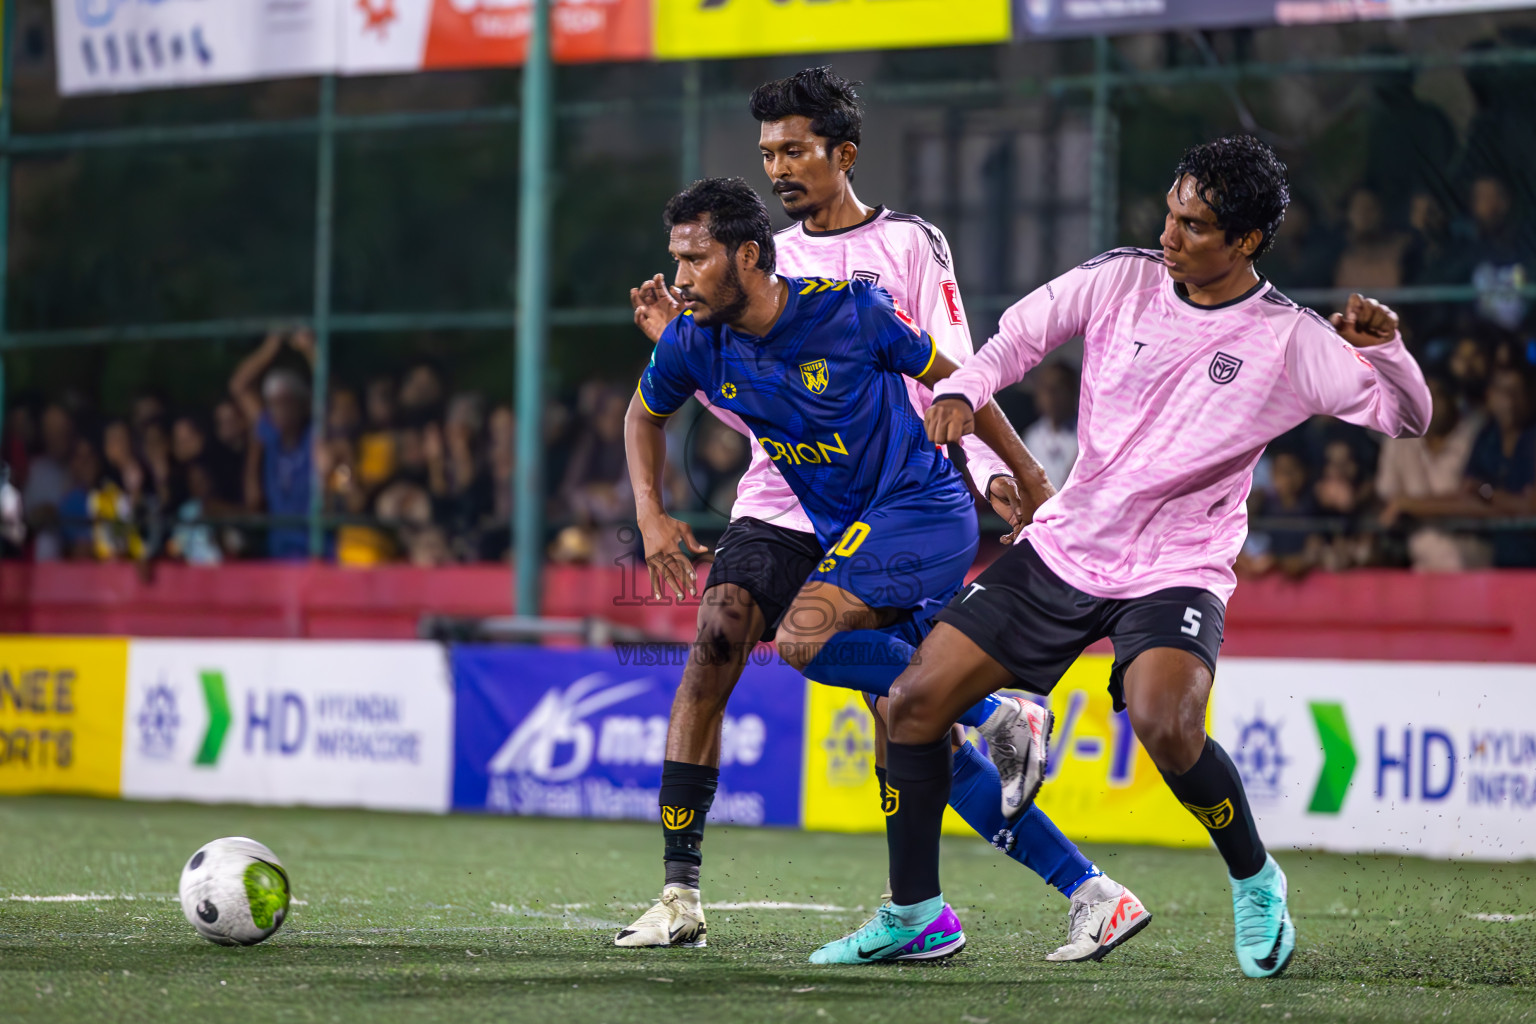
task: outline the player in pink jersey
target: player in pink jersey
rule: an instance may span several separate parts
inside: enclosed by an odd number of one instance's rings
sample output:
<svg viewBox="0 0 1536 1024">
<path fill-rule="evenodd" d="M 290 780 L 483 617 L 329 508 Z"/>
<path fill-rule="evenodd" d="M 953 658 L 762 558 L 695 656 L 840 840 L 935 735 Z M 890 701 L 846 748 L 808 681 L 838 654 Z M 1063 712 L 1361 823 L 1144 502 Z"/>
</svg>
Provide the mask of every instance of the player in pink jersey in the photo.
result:
<svg viewBox="0 0 1536 1024">
<path fill-rule="evenodd" d="M 1099 256 L 1036 290 L 1005 313 L 997 335 L 936 390 L 925 424 L 933 441 L 945 443 L 969 431 L 972 405 L 1020 378 L 1053 348 L 1076 336 L 1085 337 L 1078 461 L 1061 491 L 1045 503 L 1013 547 L 953 600 L 890 695 L 888 773 L 902 800 L 889 822 L 893 907 L 904 926 L 921 930 L 939 892 L 938 825 L 950 783 L 948 730 L 957 710 L 1014 679 L 1047 693 L 1086 645 L 1108 636 L 1117 653 L 1109 690 L 1174 794 L 1207 829 L 1228 867 L 1234 902 L 1236 955 L 1245 975 L 1266 978 L 1285 969 L 1295 945 L 1284 874 L 1260 842 L 1238 771 L 1203 727 L 1236 559 L 1246 533 L 1245 506 L 1254 467 L 1268 442 L 1313 415 L 1326 413 L 1397 437 L 1426 431 L 1432 403 L 1423 375 L 1405 348 L 1391 310 L 1355 294 L 1331 322 L 1277 293 L 1253 266 L 1269 246 L 1289 200 L 1284 166 L 1261 141 L 1235 136 L 1187 152 L 1169 189 L 1162 250 L 1121 249 Z M 867 927 L 812 956 L 823 962 L 866 962 L 853 954 L 887 940 Z"/>
<path fill-rule="evenodd" d="M 778 622 L 823 553 L 805 513 L 764 446 L 752 442 L 752 465 L 740 483 L 730 526 L 718 544 L 699 616 L 699 648 L 732 653 L 731 659 L 692 659 L 673 704 L 660 803 L 693 812 L 680 827 L 663 815 L 667 880 L 662 902 L 616 940 L 621 945 L 676 945 L 673 934 L 688 935 L 702 857 L 699 847 L 718 769 L 718 737 L 727 700 L 743 668 L 743 654 L 760 639 L 784 638 L 794 630 Z M 974 352 L 947 244 L 941 232 L 919 218 L 863 205 L 850 185 L 859 139 L 859 107 L 854 87 L 825 68 L 814 68 L 758 89 L 753 98 L 765 171 L 796 225 L 774 236 L 779 271 L 795 275 L 872 281 L 885 289 L 931 333 L 940 352 L 960 364 Z M 1151 919 L 1132 893 L 1102 874 L 1038 808 L 1028 808 L 1011 827 L 1000 805 L 998 772 L 960 733 L 955 739 L 954 807 L 980 834 L 1044 878 L 1070 899 L 1068 942 L 1048 956 L 1057 962 L 1101 958 Z M 1017 490 L 1005 464 L 973 435 L 961 440 L 971 480 L 1006 519 L 1016 517 Z M 981 723 L 995 754 L 1024 745 L 1010 742 L 1009 728 L 1026 728 L 1033 744 L 1043 749 L 1049 719 L 1033 704 L 1008 699 L 996 720 Z M 660 276 L 633 292 L 638 324 L 655 341 L 679 307 Z M 1134 918 L 1120 933 L 1093 938 L 1093 924 L 1124 906 Z M 919 413 L 930 407 L 932 391 L 908 378 L 907 396 Z M 884 800 L 884 735 L 877 708 L 876 773 Z M 711 406 L 721 420 L 752 438 L 736 415 Z M 853 685 L 819 672 L 812 677 L 834 685 Z M 1035 503 L 1050 493 L 1036 481 Z M 900 669 L 886 665 L 885 687 Z M 927 618 L 912 640 L 916 644 L 932 621 Z M 885 692 L 877 681 L 865 691 Z"/>
</svg>

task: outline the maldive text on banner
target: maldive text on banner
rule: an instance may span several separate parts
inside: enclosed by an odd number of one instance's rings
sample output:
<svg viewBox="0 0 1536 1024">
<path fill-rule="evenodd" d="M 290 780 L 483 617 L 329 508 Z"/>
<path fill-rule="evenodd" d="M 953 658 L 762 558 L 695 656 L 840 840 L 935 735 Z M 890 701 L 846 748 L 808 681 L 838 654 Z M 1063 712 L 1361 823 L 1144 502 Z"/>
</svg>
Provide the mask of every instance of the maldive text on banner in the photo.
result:
<svg viewBox="0 0 1536 1024">
<path fill-rule="evenodd" d="M 1176 801 L 1132 731 L 1127 714 L 1114 711 L 1107 687 L 1112 658 L 1087 654 L 1076 661 L 1050 695 L 1050 705 L 1056 716 L 1048 778 L 1038 797 L 1038 804 L 1073 840 L 1204 847 L 1210 841 L 1197 820 Z M 859 694 L 812 685 L 808 702 L 804 823 L 806 828 L 841 831 L 881 831 L 885 827 L 872 774 L 873 726 Z M 946 811 L 946 831 L 957 834 L 971 831 L 952 811 Z"/>
<path fill-rule="evenodd" d="M 443 647 L 427 642 L 133 640 L 129 650 L 127 716 L 121 730 L 123 795 L 132 798 L 285 805 L 341 806 L 443 813 L 447 810 L 452 739 L 452 691 Z"/>
<path fill-rule="evenodd" d="M 457 708 L 453 788 L 453 808 L 509 814 L 656 820 L 670 708 L 689 651 L 686 645 L 622 645 L 612 649 L 565 651 L 530 647 L 462 646 L 451 649 Z M 711 823 L 796 825 L 799 818 L 804 683 L 801 675 L 759 647 L 734 691 L 723 725 L 720 784 L 710 814 Z"/>
<path fill-rule="evenodd" d="M 46 792 L 117 796 L 119 789 L 128 641 L 114 638 L 0 636 L 0 793 Z"/>
<path fill-rule="evenodd" d="M 476 67 L 520 65 L 524 60 L 531 21 L 531 0 L 357 0 L 344 5 L 338 63 L 342 73 L 357 74 Z M 555 0 L 551 9 L 552 49 L 555 61 L 564 63 L 643 60 L 652 57 L 652 0 Z"/>
<path fill-rule="evenodd" d="M 1499 860 L 1536 858 L 1536 666 L 1269 659 L 1223 659 L 1218 677 L 1219 705 L 1215 733 L 1240 770 L 1263 839 L 1269 846 Z"/>
<path fill-rule="evenodd" d="M 656 0 L 655 52 L 659 59 L 686 59 L 996 43 L 1010 40 L 1010 0 L 842 0 L 833 4 L 820 0 Z"/>
</svg>

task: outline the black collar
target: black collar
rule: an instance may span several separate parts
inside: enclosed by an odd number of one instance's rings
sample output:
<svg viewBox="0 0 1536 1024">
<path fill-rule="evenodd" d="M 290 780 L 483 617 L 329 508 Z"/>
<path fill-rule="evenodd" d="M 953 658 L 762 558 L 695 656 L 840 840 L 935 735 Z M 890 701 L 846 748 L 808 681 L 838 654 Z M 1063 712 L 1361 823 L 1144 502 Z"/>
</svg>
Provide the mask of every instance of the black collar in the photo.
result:
<svg viewBox="0 0 1536 1024">
<path fill-rule="evenodd" d="M 1223 309 L 1243 302 L 1253 297 L 1268 284 L 1267 279 L 1261 273 L 1256 284 L 1240 296 L 1215 305 L 1206 305 L 1194 303 L 1188 296 L 1183 284 L 1173 283 L 1173 289 L 1178 298 L 1191 307 L 1203 311 L 1211 311 Z"/>
<path fill-rule="evenodd" d="M 802 222 L 802 232 L 808 237 L 818 238 L 834 236 L 857 230 L 874 222 L 886 211 L 883 204 L 876 207 L 872 213 L 862 221 L 856 224 L 841 228 L 822 231 L 811 230 L 806 222 Z"/>
</svg>

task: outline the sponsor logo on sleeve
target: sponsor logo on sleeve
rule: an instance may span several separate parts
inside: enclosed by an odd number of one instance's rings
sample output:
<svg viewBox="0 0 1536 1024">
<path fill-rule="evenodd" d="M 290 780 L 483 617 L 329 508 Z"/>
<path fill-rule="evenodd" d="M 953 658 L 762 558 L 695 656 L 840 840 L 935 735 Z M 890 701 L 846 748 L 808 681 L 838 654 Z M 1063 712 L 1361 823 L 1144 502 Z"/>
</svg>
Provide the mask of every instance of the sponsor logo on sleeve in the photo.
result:
<svg viewBox="0 0 1536 1024">
<path fill-rule="evenodd" d="M 945 280 L 941 286 L 949 318 L 951 324 L 958 326 L 963 324 L 963 318 L 961 310 L 958 287 L 955 281 Z"/>
</svg>

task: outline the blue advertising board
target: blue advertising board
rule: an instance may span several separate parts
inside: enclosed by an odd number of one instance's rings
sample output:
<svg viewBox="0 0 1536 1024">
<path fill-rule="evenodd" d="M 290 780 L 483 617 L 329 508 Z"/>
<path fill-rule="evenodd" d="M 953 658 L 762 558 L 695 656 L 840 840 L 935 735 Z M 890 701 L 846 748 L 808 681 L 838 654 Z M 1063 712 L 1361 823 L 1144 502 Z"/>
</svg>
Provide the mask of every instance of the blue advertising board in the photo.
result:
<svg viewBox="0 0 1536 1024">
<path fill-rule="evenodd" d="M 451 654 L 456 723 L 453 781 L 453 809 L 511 814 L 656 820 L 669 711 L 684 668 L 685 646 L 564 650 L 524 646 L 456 646 Z M 731 699 L 724 724 L 720 782 L 710 820 L 755 825 L 799 825 L 806 683 L 799 673 L 775 659 L 756 658 L 748 666 Z"/>
</svg>

